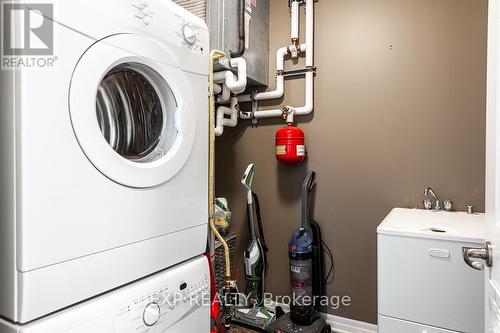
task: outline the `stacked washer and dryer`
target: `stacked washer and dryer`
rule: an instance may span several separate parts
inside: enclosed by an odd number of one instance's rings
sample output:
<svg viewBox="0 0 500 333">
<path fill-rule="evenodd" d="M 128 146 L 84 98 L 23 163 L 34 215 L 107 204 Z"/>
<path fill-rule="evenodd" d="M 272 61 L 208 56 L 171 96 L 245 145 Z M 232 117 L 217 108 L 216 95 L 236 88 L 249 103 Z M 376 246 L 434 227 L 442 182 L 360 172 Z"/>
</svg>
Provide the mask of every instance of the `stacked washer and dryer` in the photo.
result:
<svg viewBox="0 0 500 333">
<path fill-rule="evenodd" d="M 208 118 L 207 85 L 209 44 L 207 27 L 203 21 L 170 1 L 160 0 L 32 0 L 23 5 L 28 7 L 41 3 L 53 5 L 53 13 L 29 12 L 53 23 L 54 53 L 54 68 L 22 68 L 0 71 L 0 219 L 0 332 L 49 333 L 56 332 L 86 333 L 93 332 L 205 332 L 209 330 L 209 304 L 200 301 L 208 297 L 210 281 L 208 260 L 203 256 L 207 244 L 208 158 Z M 13 22 L 15 39 L 24 33 L 20 23 Z"/>
</svg>

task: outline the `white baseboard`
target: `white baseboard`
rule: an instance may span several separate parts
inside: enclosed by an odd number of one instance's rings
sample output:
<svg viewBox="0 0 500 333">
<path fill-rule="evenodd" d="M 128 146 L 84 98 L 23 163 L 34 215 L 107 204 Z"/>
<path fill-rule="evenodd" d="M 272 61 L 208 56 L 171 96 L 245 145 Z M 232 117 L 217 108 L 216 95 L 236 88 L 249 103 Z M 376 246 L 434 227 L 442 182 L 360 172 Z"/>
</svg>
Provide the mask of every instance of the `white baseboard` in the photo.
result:
<svg viewBox="0 0 500 333">
<path fill-rule="evenodd" d="M 376 325 L 354 320 L 336 316 L 328 314 L 323 314 L 324 318 L 332 327 L 335 333 L 377 333 L 377 327 Z"/>
<path fill-rule="evenodd" d="M 377 325 L 345 318 L 336 316 L 329 314 L 323 314 L 324 320 L 332 326 L 333 332 L 338 333 L 377 333 Z M 288 312 L 289 310 L 288 306 L 281 305 L 281 306 L 285 312 Z M 276 303 L 269 307 L 274 308 L 280 305 Z"/>
</svg>

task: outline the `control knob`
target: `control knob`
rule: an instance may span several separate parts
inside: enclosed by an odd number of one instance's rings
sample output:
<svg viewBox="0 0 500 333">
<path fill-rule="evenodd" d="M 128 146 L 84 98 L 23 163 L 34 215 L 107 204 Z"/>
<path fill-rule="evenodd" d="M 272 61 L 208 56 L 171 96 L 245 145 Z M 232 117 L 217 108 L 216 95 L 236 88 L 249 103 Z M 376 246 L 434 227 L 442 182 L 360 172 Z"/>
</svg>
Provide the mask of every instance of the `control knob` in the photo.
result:
<svg viewBox="0 0 500 333">
<path fill-rule="evenodd" d="M 185 41 L 189 46 L 193 46 L 196 42 L 196 34 L 194 30 L 190 25 L 186 24 L 185 24 L 182 29 L 183 37 Z"/>
<path fill-rule="evenodd" d="M 151 303 L 150 303 L 144 308 L 143 317 L 144 324 L 149 327 L 155 325 L 158 321 L 160 317 L 160 307 L 157 303 L 153 302 Z"/>
</svg>

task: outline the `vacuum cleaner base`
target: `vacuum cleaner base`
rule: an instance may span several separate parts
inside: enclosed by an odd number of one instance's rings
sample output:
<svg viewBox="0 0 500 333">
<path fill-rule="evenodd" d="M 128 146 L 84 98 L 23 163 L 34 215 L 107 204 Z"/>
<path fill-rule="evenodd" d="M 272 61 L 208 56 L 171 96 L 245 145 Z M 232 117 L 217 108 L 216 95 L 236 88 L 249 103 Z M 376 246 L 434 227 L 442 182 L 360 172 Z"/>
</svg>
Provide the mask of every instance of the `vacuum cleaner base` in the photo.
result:
<svg viewBox="0 0 500 333">
<path fill-rule="evenodd" d="M 237 308 L 234 313 L 232 317 L 231 322 L 239 326 L 258 331 L 263 332 L 267 329 L 270 323 L 274 321 L 276 316 L 274 312 L 264 307 L 257 307 L 253 308 Z"/>
<path fill-rule="evenodd" d="M 266 331 L 268 333 L 331 333 L 331 326 L 328 324 L 321 318 L 315 321 L 312 325 L 308 326 L 301 326 L 296 324 L 291 321 L 289 312 L 276 320 L 275 322 L 270 325 Z"/>
</svg>

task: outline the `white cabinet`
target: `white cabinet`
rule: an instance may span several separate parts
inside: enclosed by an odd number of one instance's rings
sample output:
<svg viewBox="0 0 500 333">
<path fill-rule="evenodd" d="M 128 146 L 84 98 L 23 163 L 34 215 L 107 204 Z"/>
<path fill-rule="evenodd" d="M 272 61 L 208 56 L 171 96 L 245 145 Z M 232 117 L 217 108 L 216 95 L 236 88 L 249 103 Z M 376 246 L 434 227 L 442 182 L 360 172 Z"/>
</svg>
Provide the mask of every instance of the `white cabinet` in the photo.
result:
<svg viewBox="0 0 500 333">
<path fill-rule="evenodd" d="M 378 322 L 378 332 L 389 333 L 457 333 L 454 331 L 452 331 L 429 326 L 425 325 L 418 324 L 411 322 L 397 319 L 386 317 L 379 315 Z M 484 331 L 479 331 L 476 333 L 480 333 Z"/>
<path fill-rule="evenodd" d="M 481 214 L 473 215 L 462 213 L 456 213 L 401 209 L 394 209 L 378 228 L 378 291 L 379 333 L 414 333 L 455 332 L 478 333 L 484 331 L 483 317 L 484 313 L 484 272 L 474 270 L 464 262 L 462 247 L 481 247 L 484 243 L 484 218 Z"/>
</svg>

